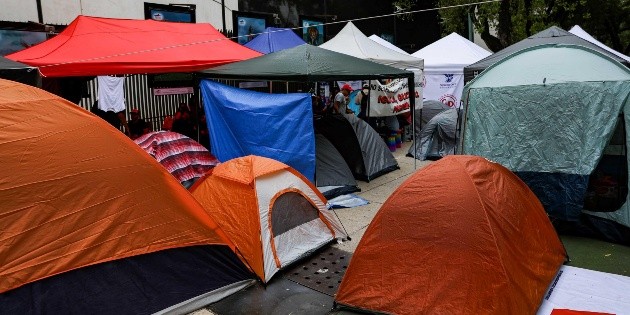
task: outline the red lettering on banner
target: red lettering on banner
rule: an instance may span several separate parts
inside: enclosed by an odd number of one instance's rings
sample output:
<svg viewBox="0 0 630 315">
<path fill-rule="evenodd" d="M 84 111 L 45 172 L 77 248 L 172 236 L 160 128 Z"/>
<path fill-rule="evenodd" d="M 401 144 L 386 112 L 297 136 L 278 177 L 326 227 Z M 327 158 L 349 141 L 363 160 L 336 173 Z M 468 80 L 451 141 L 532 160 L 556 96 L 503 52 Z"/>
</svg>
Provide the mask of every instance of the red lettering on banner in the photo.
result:
<svg viewBox="0 0 630 315">
<path fill-rule="evenodd" d="M 410 108 L 410 104 L 408 102 L 402 103 L 404 104 L 394 106 L 393 111 L 393 113 L 396 113 L 401 112 Z"/>
</svg>

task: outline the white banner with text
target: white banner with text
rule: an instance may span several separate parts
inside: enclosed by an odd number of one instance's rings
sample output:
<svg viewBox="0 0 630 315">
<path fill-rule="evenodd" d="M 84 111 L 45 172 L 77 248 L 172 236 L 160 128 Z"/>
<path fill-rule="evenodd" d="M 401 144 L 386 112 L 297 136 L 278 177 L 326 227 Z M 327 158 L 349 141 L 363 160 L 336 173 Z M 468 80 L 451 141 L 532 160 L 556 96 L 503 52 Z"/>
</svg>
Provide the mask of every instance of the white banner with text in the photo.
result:
<svg viewBox="0 0 630 315">
<path fill-rule="evenodd" d="M 459 108 L 464 85 L 463 74 L 443 73 L 438 74 L 430 73 L 425 75 L 425 80 L 423 81 L 424 89 L 424 96 L 426 100 L 437 100 L 452 108 Z"/>
<path fill-rule="evenodd" d="M 410 111 L 409 92 L 407 79 L 396 79 L 386 84 L 382 84 L 375 80 L 370 81 L 370 90 L 369 117 L 379 117 L 396 115 L 408 112 Z M 422 80 L 421 81 L 422 75 L 417 74 L 415 80 L 415 106 L 417 109 L 422 107 L 422 101 L 423 91 L 421 86 Z"/>
</svg>

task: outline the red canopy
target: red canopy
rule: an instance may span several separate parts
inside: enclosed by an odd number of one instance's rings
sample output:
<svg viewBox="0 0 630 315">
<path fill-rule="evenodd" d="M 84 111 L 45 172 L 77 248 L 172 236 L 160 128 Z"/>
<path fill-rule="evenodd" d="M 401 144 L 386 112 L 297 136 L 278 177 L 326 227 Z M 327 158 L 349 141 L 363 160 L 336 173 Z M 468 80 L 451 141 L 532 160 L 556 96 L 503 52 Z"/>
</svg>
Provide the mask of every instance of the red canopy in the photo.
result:
<svg viewBox="0 0 630 315">
<path fill-rule="evenodd" d="M 133 20 L 78 16 L 65 30 L 55 37 L 37 45 L 7 56 L 7 58 L 40 68 L 42 75 L 49 77 L 86 76 L 117 74 L 158 73 L 177 72 L 191 72 L 255 57 L 261 54 L 227 39 L 210 24 L 199 24 L 164 22 L 149 20 Z"/>
</svg>

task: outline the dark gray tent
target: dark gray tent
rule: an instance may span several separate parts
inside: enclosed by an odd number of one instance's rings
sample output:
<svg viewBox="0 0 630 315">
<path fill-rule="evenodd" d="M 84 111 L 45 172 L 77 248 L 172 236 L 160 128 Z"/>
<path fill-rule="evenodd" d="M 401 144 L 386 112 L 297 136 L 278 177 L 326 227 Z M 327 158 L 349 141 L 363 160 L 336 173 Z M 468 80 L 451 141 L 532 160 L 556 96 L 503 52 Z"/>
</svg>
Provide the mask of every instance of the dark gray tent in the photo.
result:
<svg viewBox="0 0 630 315">
<path fill-rule="evenodd" d="M 436 114 L 427 124 L 423 126 L 422 130 L 418 136 L 418 145 L 415 151 L 413 146 L 409 150 L 408 154 L 420 160 L 434 159 L 438 159 L 448 155 L 454 154 L 456 143 L 456 127 L 458 116 L 457 109 L 451 108 Z"/>
<path fill-rule="evenodd" d="M 316 186 L 328 200 L 338 196 L 358 191 L 360 190 L 354 177 L 344 160 L 342 156 L 332 143 L 321 134 L 315 134 L 316 160 Z"/>
<path fill-rule="evenodd" d="M 421 109 L 416 109 L 415 114 L 415 134 L 417 138 L 420 142 L 420 135 L 423 129 L 433 117 L 446 110 L 451 109 L 448 105 L 436 100 L 425 100 Z M 416 145 L 417 146 L 411 146 L 406 156 L 413 157 L 417 155 L 413 152 L 420 151 L 420 147 Z"/>
<path fill-rule="evenodd" d="M 442 112 L 451 108 L 447 105 L 437 100 L 425 100 L 421 109 L 416 109 L 415 114 L 415 134 L 419 135 L 422 129 L 433 117 Z"/>
<path fill-rule="evenodd" d="M 466 83 L 470 81 L 485 69 L 511 54 L 526 48 L 546 44 L 569 44 L 583 46 L 599 52 L 623 64 L 630 68 L 630 63 L 624 59 L 594 44 L 556 26 L 551 27 L 514 44 L 503 49 L 479 61 L 464 68 L 464 78 Z"/>
<path fill-rule="evenodd" d="M 397 169 L 399 169 L 398 163 L 389 149 L 381 137 L 368 123 L 354 115 L 343 115 L 350 123 L 354 130 L 361 149 L 366 170 L 366 177 L 358 179 L 369 181 L 382 175 Z"/>
<path fill-rule="evenodd" d="M 355 178 L 364 181 L 368 181 L 399 168 L 397 162 L 388 148 L 375 130 L 364 121 L 353 115 L 329 115 L 317 118 L 314 123 L 316 132 L 320 133 L 328 139 L 339 152 Z"/>
<path fill-rule="evenodd" d="M 0 78 L 6 79 L 37 87 L 40 86 L 40 78 L 39 73 L 37 68 L 26 65 L 0 56 Z"/>
</svg>

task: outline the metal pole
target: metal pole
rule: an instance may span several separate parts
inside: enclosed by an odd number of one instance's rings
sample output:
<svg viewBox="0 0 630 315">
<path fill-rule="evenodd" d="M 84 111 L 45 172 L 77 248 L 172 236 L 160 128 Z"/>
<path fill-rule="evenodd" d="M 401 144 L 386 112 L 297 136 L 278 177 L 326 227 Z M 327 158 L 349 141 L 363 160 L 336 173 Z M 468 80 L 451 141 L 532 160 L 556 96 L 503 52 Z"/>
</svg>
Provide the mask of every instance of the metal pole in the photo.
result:
<svg viewBox="0 0 630 315">
<path fill-rule="evenodd" d="M 370 122 L 370 113 L 371 93 L 372 86 L 371 84 L 371 80 L 368 80 L 368 83 L 370 87 L 368 90 L 368 93 L 367 98 L 368 96 L 366 111 L 365 116 L 367 120 L 366 122 L 371 125 L 369 122 Z M 372 126 L 373 128 L 375 127 L 373 126 Z"/>
<path fill-rule="evenodd" d="M 221 0 L 222 21 L 223 35 L 227 36 L 226 18 L 225 15 L 225 0 Z"/>
<path fill-rule="evenodd" d="M 414 150 L 414 170 L 418 169 L 417 168 L 417 158 L 415 157 L 417 150 L 417 144 L 415 132 L 415 91 L 414 76 L 415 76 L 412 72 L 412 74 L 408 79 L 408 86 L 410 97 L 409 99 L 411 107 L 412 114 L 411 116 L 412 120 L 412 124 L 413 134 L 412 138 Z"/>
<path fill-rule="evenodd" d="M 42 24 L 44 23 L 43 18 L 43 14 L 41 0 L 36 0 L 37 13 L 38 17 L 38 22 Z"/>
<path fill-rule="evenodd" d="M 474 33 L 472 20 L 470 11 L 469 9 L 467 16 L 468 35 L 468 37 L 469 41 L 474 42 Z"/>
</svg>

